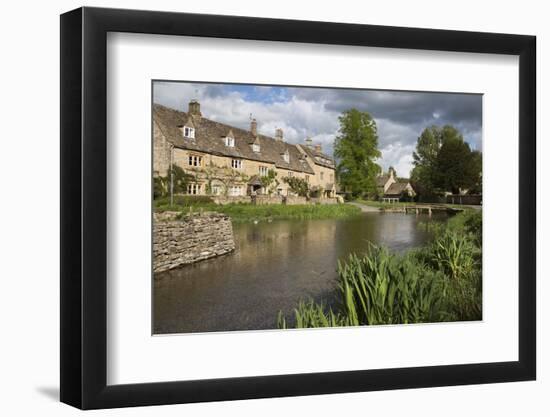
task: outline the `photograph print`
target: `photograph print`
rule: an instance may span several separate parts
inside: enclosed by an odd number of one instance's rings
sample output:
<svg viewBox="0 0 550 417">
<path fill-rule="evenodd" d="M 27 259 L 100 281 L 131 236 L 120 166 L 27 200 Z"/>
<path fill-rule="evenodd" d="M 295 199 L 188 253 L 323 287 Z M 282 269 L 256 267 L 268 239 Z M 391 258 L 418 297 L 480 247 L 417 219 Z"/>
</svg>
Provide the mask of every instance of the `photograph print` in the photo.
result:
<svg viewBox="0 0 550 417">
<path fill-rule="evenodd" d="M 153 334 L 167 334 L 413 324 L 482 320 L 482 94 L 210 83 L 169 80 L 153 80 L 152 93 L 153 327 Z"/>
</svg>

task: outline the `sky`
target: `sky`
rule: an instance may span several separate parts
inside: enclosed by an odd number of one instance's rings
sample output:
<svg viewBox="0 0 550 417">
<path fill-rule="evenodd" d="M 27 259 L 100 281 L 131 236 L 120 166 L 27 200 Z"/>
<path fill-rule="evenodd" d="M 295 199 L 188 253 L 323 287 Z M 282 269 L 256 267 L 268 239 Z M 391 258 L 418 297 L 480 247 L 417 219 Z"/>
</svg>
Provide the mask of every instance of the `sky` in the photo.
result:
<svg viewBox="0 0 550 417">
<path fill-rule="evenodd" d="M 186 112 L 190 99 L 199 99 L 204 117 L 248 130 L 251 116 L 257 120 L 259 133 L 274 137 L 276 128 L 283 128 L 285 140 L 290 143 L 303 143 L 308 136 L 316 143 L 321 143 L 324 152 L 332 156 L 334 139 L 338 134 L 339 125 L 338 118 L 343 111 L 352 108 L 369 112 L 376 122 L 378 130 L 378 143 L 382 156 L 378 162 L 385 171 L 392 165 L 400 177 L 409 177 L 412 166 L 412 155 L 418 138 L 424 128 L 429 126 L 450 124 L 456 127 L 473 149 L 481 150 L 482 130 L 482 94 L 469 94 L 347 89 L 304 87 L 267 86 L 236 84 L 219 84 L 155 81 L 153 88 L 153 102 Z"/>
</svg>

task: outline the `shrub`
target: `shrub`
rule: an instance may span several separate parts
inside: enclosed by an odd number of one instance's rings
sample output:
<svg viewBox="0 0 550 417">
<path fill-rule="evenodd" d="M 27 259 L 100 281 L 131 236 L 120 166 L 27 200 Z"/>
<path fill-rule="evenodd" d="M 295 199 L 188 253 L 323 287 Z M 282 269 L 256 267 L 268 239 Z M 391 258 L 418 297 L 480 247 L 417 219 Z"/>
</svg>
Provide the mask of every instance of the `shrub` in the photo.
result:
<svg viewBox="0 0 550 417">
<path fill-rule="evenodd" d="M 474 242 L 477 246 L 481 247 L 482 241 L 482 214 L 481 210 L 466 210 L 461 213 L 451 218 L 447 224 L 447 229 L 454 232 L 468 235 Z"/>
<path fill-rule="evenodd" d="M 167 195 L 168 193 L 167 179 L 164 177 L 154 177 L 153 182 L 153 198 L 156 200 L 163 197 Z"/>
<path fill-rule="evenodd" d="M 299 196 L 304 197 L 309 197 L 309 185 L 307 181 L 303 179 L 296 177 L 284 177 L 283 180 L 286 184 L 287 183 L 292 192 L 293 192 Z"/>
</svg>

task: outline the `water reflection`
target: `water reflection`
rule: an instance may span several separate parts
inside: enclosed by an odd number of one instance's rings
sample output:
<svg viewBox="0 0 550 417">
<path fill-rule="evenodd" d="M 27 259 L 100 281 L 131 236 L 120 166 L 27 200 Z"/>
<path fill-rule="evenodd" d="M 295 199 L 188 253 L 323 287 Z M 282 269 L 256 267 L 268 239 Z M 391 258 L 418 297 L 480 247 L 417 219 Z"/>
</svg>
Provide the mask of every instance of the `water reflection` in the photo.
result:
<svg viewBox="0 0 550 417">
<path fill-rule="evenodd" d="M 418 221 L 442 221 L 444 218 L 398 214 L 366 213 L 358 218 L 337 220 L 281 221 L 234 225 L 234 230 L 237 247 L 235 253 L 157 275 L 154 285 L 154 333 L 167 333 L 221 331 L 255 329 L 271 329 L 276 327 L 276 315 L 279 310 L 289 314 L 300 299 L 311 298 L 317 301 L 334 302 L 333 294 L 336 283 L 336 266 L 338 259 L 346 258 L 351 252 L 360 253 L 365 251 L 370 242 L 388 247 L 392 250 L 400 252 L 423 244 L 431 238 L 430 233 L 417 227 Z"/>
</svg>

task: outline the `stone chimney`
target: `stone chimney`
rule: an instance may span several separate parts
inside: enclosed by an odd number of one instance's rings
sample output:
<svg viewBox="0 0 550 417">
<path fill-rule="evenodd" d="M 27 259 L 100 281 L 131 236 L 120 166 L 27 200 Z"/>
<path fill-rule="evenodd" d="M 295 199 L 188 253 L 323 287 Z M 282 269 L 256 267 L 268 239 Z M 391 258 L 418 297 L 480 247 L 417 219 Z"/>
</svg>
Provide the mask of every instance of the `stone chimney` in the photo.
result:
<svg viewBox="0 0 550 417">
<path fill-rule="evenodd" d="M 250 126 L 250 130 L 253 136 L 256 137 L 257 135 L 257 123 L 256 119 L 252 119 Z"/>
<path fill-rule="evenodd" d="M 275 138 L 279 141 L 283 141 L 283 130 L 281 128 L 277 128 L 275 132 Z"/>
<path fill-rule="evenodd" d="M 307 137 L 305 141 L 306 146 L 310 147 L 311 149 L 312 145 L 312 139 L 309 137 Z"/>
<path fill-rule="evenodd" d="M 188 107 L 188 111 L 189 115 L 196 117 L 201 117 L 202 115 L 200 109 L 200 104 L 196 99 L 192 99 L 189 103 Z"/>
<path fill-rule="evenodd" d="M 315 144 L 315 150 L 317 153 L 321 153 L 322 151 L 322 145 L 320 144 Z"/>
</svg>

